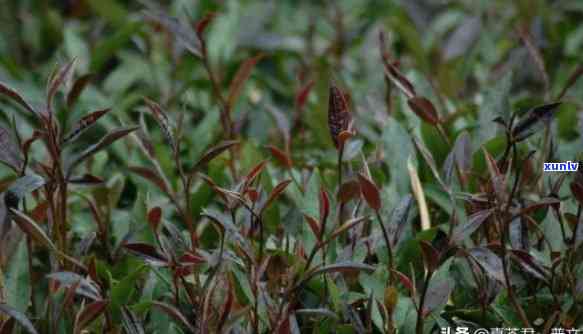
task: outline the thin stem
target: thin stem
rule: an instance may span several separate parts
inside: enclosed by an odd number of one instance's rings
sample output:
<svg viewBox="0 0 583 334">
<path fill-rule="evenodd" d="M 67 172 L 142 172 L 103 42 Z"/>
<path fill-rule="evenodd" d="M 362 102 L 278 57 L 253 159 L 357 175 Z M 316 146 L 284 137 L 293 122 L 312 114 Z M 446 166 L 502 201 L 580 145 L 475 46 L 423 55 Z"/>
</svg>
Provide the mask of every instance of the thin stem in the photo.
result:
<svg viewBox="0 0 583 334">
<path fill-rule="evenodd" d="M 421 294 L 418 310 L 417 316 L 416 329 L 416 334 L 423 334 L 424 325 L 423 318 L 423 309 L 431 277 L 432 277 L 433 273 L 432 271 L 429 271 L 426 275 L 423 286 L 423 290 Z"/>
</svg>

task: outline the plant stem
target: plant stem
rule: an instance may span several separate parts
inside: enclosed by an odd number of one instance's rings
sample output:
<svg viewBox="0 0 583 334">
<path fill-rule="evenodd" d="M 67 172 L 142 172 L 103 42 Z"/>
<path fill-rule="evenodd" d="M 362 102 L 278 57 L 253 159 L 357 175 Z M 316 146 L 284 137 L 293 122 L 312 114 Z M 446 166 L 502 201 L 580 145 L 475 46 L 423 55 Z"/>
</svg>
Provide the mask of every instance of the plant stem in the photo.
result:
<svg viewBox="0 0 583 334">
<path fill-rule="evenodd" d="M 416 334 L 423 334 L 424 325 L 423 316 L 423 309 L 431 277 L 432 277 L 433 273 L 432 271 L 428 271 L 425 278 L 423 286 L 423 290 L 421 294 L 418 311 L 417 317 L 416 328 Z"/>
</svg>

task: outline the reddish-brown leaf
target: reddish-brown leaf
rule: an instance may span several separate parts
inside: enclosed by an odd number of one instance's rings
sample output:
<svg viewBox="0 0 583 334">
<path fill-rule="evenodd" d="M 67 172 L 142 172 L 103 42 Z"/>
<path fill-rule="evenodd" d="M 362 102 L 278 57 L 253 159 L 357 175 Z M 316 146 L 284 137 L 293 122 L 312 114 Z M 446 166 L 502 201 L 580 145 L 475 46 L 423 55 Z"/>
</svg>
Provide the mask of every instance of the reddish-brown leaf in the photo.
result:
<svg viewBox="0 0 583 334">
<path fill-rule="evenodd" d="M 361 193 L 361 189 L 359 181 L 355 179 L 352 179 L 342 184 L 339 190 L 338 195 L 338 201 L 342 203 L 346 203 L 351 200 L 359 197 Z"/>
<path fill-rule="evenodd" d="M 293 164 L 291 159 L 288 154 L 276 147 L 272 145 L 267 145 L 269 146 L 266 146 L 270 151 L 273 156 L 277 159 L 280 164 L 287 168 L 291 168 Z"/>
<path fill-rule="evenodd" d="M 264 212 L 283 192 L 286 188 L 291 182 L 291 180 L 284 180 L 274 187 L 274 188 L 271 192 L 267 200 L 263 206 L 260 211 L 260 214 Z"/>
<path fill-rule="evenodd" d="M 385 75 L 405 94 L 408 99 L 410 99 L 416 96 L 416 93 L 414 87 L 411 83 L 399 70 L 396 63 L 392 63 L 385 59 L 384 63 L 384 67 Z"/>
<path fill-rule="evenodd" d="M 196 23 L 196 25 L 195 29 L 198 37 L 202 40 L 203 37 L 202 37 L 205 30 L 215 17 L 217 15 L 214 13 L 207 13 L 203 18 Z"/>
<path fill-rule="evenodd" d="M 299 91 L 296 93 L 295 102 L 296 108 L 301 110 L 304 107 L 308 97 L 313 87 L 315 82 L 311 79 L 308 83 L 301 87 Z"/>
<path fill-rule="evenodd" d="M 132 172 L 148 180 L 154 184 L 163 192 L 167 194 L 169 193 L 169 190 L 161 176 L 154 170 L 146 167 L 135 166 L 131 166 L 127 168 Z"/>
<path fill-rule="evenodd" d="M 313 217 L 308 215 L 304 215 L 304 216 L 314 235 L 315 236 L 318 238 L 320 237 L 320 227 L 319 223 L 317 219 Z"/>
<path fill-rule="evenodd" d="M 374 183 L 361 173 L 359 173 L 358 178 L 359 178 L 360 188 L 363 196 L 368 205 L 375 211 L 379 211 L 381 207 L 381 202 L 380 193 L 378 187 Z"/>
<path fill-rule="evenodd" d="M 15 172 L 20 172 L 22 161 L 20 150 L 16 142 L 13 137 L 7 129 L 0 127 L 0 161 L 11 167 Z"/>
<path fill-rule="evenodd" d="M 245 176 L 245 180 L 243 188 L 242 187 L 243 191 L 247 189 L 255 180 L 265 167 L 267 163 L 267 160 L 264 160 L 251 169 L 249 173 Z"/>
<path fill-rule="evenodd" d="M 549 78 L 546 69 L 545 65 L 544 60 L 540 51 L 535 45 L 533 41 L 531 36 L 526 27 L 522 26 L 517 28 L 519 35 L 524 44 L 538 71 L 544 84 L 544 92 L 548 93 L 550 86 Z"/>
<path fill-rule="evenodd" d="M 158 123 L 164 134 L 164 135 L 171 146 L 172 150 L 176 155 L 177 151 L 177 143 L 174 135 L 174 131 L 172 125 L 171 127 L 170 121 L 166 113 L 162 109 L 160 105 L 153 101 L 145 97 L 144 100 L 147 106 Z"/>
<path fill-rule="evenodd" d="M 162 302 L 158 301 L 154 301 L 153 300 L 152 305 L 157 307 L 164 312 L 176 320 L 180 322 L 189 329 L 190 332 L 195 333 L 196 331 L 194 327 L 182 313 L 175 307 L 169 304 Z"/>
<path fill-rule="evenodd" d="M 85 174 L 79 177 L 73 177 L 68 180 L 68 182 L 72 184 L 85 185 L 94 185 L 103 184 L 104 180 L 96 176 L 89 174 Z"/>
<path fill-rule="evenodd" d="M 420 241 L 420 246 L 426 268 L 429 272 L 434 272 L 439 265 L 439 261 L 440 257 L 439 253 L 431 244 L 424 240 Z"/>
<path fill-rule="evenodd" d="M 11 88 L 4 83 L 0 81 L 0 95 L 3 95 L 12 100 L 21 106 L 25 109 L 33 114 L 38 116 L 38 114 L 30 104 L 24 100 L 24 98 L 15 90 Z"/>
<path fill-rule="evenodd" d="M 351 119 L 351 115 L 349 111 L 349 107 L 344 94 L 337 86 L 331 84 L 329 91 L 328 118 L 328 125 L 331 137 L 337 149 L 341 148 L 341 143 L 339 140 L 339 135 L 344 131 L 348 131 L 350 126 Z"/>
<path fill-rule="evenodd" d="M 123 247 L 127 249 L 133 253 L 151 262 L 164 265 L 168 264 L 168 259 L 163 255 L 158 252 L 154 246 L 148 244 L 142 243 L 126 243 Z"/>
<path fill-rule="evenodd" d="M 234 146 L 239 144 L 239 141 L 233 140 L 224 141 L 206 151 L 190 171 L 189 174 L 192 174 L 196 172 L 220 154 Z"/>
<path fill-rule="evenodd" d="M 147 217 L 149 223 L 153 231 L 157 231 L 159 225 L 161 221 L 162 215 L 162 211 L 160 207 L 156 206 L 149 210 Z"/>
<path fill-rule="evenodd" d="M 320 221 L 324 223 L 327 219 L 329 215 L 330 211 L 330 202 L 329 197 L 326 191 L 322 188 L 320 191 L 319 196 L 319 203 Z"/>
<path fill-rule="evenodd" d="M 65 144 L 71 142 L 80 136 L 80 134 L 84 132 L 97 122 L 97 121 L 112 109 L 108 108 L 107 109 L 99 110 L 91 113 L 81 118 L 73 127 L 68 134 L 64 137 L 63 142 Z"/>
<path fill-rule="evenodd" d="M 49 89 L 47 93 L 47 106 L 49 110 L 52 110 L 52 101 L 58 89 L 63 83 L 72 69 L 77 59 L 73 59 L 73 60 L 63 66 L 57 71 L 55 76 L 52 79 L 49 85 Z"/>
<path fill-rule="evenodd" d="M 239 68 L 237 72 L 232 80 L 230 84 L 229 90 L 229 94 L 227 100 L 228 105 L 231 109 L 235 105 L 236 101 L 240 94 L 244 84 L 251 74 L 252 71 L 255 66 L 264 56 L 263 54 L 260 54 L 246 60 Z"/>
<path fill-rule="evenodd" d="M 117 129 L 105 135 L 100 141 L 93 145 L 89 147 L 73 158 L 71 163 L 69 165 L 67 172 L 67 177 L 68 179 L 75 167 L 81 163 L 82 161 L 103 149 L 107 148 L 109 146 L 118 140 L 126 136 L 137 129 L 137 127 L 129 127 L 127 128 L 123 128 Z"/>
<path fill-rule="evenodd" d="M 234 298 L 234 294 L 232 286 L 230 281 L 228 281 L 228 286 L 227 299 L 225 303 L 222 308 L 219 319 L 219 323 L 218 332 L 221 332 L 222 329 L 225 324 L 228 317 L 231 312 L 233 304 Z"/>
<path fill-rule="evenodd" d="M 73 86 L 69 92 L 67 96 L 67 104 L 68 108 L 72 108 L 85 88 L 93 79 L 95 77 L 94 74 L 89 73 L 84 75 L 80 77 L 74 82 Z"/>
<path fill-rule="evenodd" d="M 414 288 L 412 280 L 407 276 L 401 272 L 396 270 L 392 270 L 393 273 L 396 274 L 400 281 L 403 286 L 409 290 L 409 292 L 413 292 L 414 290 Z"/>
<path fill-rule="evenodd" d="M 79 312 L 77 315 L 74 333 L 77 334 L 81 333 L 84 328 L 86 327 L 100 315 L 104 312 L 106 308 L 109 303 L 108 301 L 97 301 L 88 305 L 81 310 Z"/>
<path fill-rule="evenodd" d="M 418 96 L 413 97 L 407 100 L 409 106 L 413 111 L 416 115 L 426 122 L 432 125 L 437 125 L 440 121 L 437 111 L 431 101 L 424 97 Z"/>
</svg>

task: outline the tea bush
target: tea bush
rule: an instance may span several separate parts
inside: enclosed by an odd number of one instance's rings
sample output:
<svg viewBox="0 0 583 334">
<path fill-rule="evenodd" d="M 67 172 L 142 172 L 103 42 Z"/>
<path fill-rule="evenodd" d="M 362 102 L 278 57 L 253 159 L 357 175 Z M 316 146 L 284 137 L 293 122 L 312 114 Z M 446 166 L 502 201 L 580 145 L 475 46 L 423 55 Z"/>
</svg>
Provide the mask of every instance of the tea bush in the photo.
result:
<svg viewBox="0 0 583 334">
<path fill-rule="evenodd" d="M 59 1 L 2 1 L 0 41 L 0 303 L 0 333 L 484 333 L 506 328 L 506 333 L 575 333 L 583 328 L 583 170 L 544 171 L 544 162 L 567 162 L 570 169 L 579 165 L 581 143 L 583 75 L 583 7 L 579 1 L 522 0 L 514 1 L 348 1 L 175 1 L 71 0 Z"/>
</svg>

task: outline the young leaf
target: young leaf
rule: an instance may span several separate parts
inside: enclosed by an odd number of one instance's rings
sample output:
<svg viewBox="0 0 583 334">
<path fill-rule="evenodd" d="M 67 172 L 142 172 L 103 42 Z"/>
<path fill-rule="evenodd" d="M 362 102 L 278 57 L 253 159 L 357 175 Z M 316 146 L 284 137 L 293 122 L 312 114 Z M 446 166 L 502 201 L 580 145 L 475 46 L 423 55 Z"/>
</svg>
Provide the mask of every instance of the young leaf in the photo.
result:
<svg viewBox="0 0 583 334">
<path fill-rule="evenodd" d="M 146 260 L 150 264 L 159 266 L 163 266 L 168 264 L 168 259 L 157 251 L 156 248 L 148 244 L 142 243 L 124 243 L 124 248 L 128 249 L 128 250 Z"/>
<path fill-rule="evenodd" d="M 50 82 L 49 87 L 47 94 L 47 106 L 48 110 L 52 110 L 52 101 L 58 89 L 63 83 L 66 79 L 69 73 L 72 69 L 77 59 L 73 59 L 68 63 L 60 68 Z"/>
<path fill-rule="evenodd" d="M 67 95 L 67 107 L 72 108 L 76 103 L 81 94 L 87 85 L 92 81 L 95 75 L 90 73 L 84 75 L 80 77 L 74 82 L 73 86 Z"/>
<path fill-rule="evenodd" d="M 361 173 L 358 176 L 360 184 L 360 188 L 363 196 L 369 206 L 374 210 L 378 212 L 380 209 L 382 204 L 381 201 L 379 189 L 377 187 L 374 183 Z"/>
<path fill-rule="evenodd" d="M 68 182 L 72 184 L 85 185 L 94 185 L 103 184 L 104 180 L 96 176 L 89 174 L 85 174 L 79 177 L 73 177 L 68 180 Z"/>
<path fill-rule="evenodd" d="M 536 132 L 535 125 L 539 124 L 542 121 L 547 121 L 551 119 L 559 106 L 561 105 L 561 101 L 553 103 L 535 107 L 528 111 L 525 117 L 518 122 L 514 127 L 512 131 L 512 136 L 517 143 L 526 139 Z"/>
<path fill-rule="evenodd" d="M 147 106 L 158 123 L 171 147 L 174 154 L 177 154 L 177 143 L 174 135 L 174 131 L 172 125 L 171 127 L 170 121 L 166 113 L 162 109 L 160 105 L 153 101 L 147 98 L 144 98 L 145 102 Z"/>
<path fill-rule="evenodd" d="M 52 250 L 58 250 L 52 241 L 46 234 L 42 228 L 37 225 L 31 218 L 22 212 L 11 208 L 10 211 L 13 219 L 20 228 L 24 232 L 32 239 L 48 248 Z"/>
<path fill-rule="evenodd" d="M 268 161 L 264 160 L 265 161 L 262 161 L 250 170 L 250 172 L 246 175 L 244 179 L 244 183 L 242 188 L 242 192 L 245 192 L 248 188 L 255 180 L 261 173 L 265 167 Z"/>
<path fill-rule="evenodd" d="M 428 272 L 434 272 L 438 268 L 440 259 L 440 254 L 431 244 L 424 240 L 421 240 L 419 244 L 420 246 L 426 268 Z"/>
<path fill-rule="evenodd" d="M 12 318 L 17 322 L 30 334 L 38 334 L 32 323 L 26 316 L 26 315 L 6 304 L 0 302 L 0 312 L 4 313 Z"/>
<path fill-rule="evenodd" d="M 13 139 L 8 130 L 0 126 L 0 161 L 10 167 L 16 172 L 20 172 L 21 167 L 22 163 L 22 158 L 20 153 L 20 149 L 17 144 Z"/>
<path fill-rule="evenodd" d="M 361 223 L 365 222 L 369 220 L 369 217 L 360 217 L 356 218 L 353 218 L 347 221 L 342 225 L 334 230 L 330 236 L 326 241 L 327 242 L 328 242 L 334 239 L 339 235 L 347 231 Z"/>
<path fill-rule="evenodd" d="M 308 215 L 304 215 L 304 216 L 314 235 L 319 238 L 321 232 L 320 231 L 320 224 L 317 219 Z"/>
<path fill-rule="evenodd" d="M 17 199 L 21 199 L 27 194 L 32 192 L 36 190 L 45 184 L 45 180 L 41 176 L 34 174 L 28 174 L 30 175 L 25 175 L 21 177 L 12 183 L 7 191 L 14 195 Z"/>
<path fill-rule="evenodd" d="M 190 171 L 189 174 L 193 174 L 200 170 L 203 166 L 207 164 L 216 157 L 225 151 L 229 149 L 234 146 L 239 144 L 239 141 L 233 140 L 228 141 L 224 141 L 206 151 Z"/>
<path fill-rule="evenodd" d="M 468 219 L 468 220 L 465 224 L 456 226 L 452 234 L 451 241 L 454 244 L 459 244 L 465 239 L 469 237 L 475 231 L 489 218 L 493 211 L 490 208 L 485 210 L 481 210 L 472 214 Z"/>
<path fill-rule="evenodd" d="M 107 109 L 99 110 L 91 113 L 85 116 L 78 121 L 64 138 L 63 141 L 64 144 L 69 143 L 78 138 L 81 134 L 87 130 L 99 120 L 103 116 L 108 113 L 112 109 L 108 108 Z"/>
<path fill-rule="evenodd" d="M 188 320 L 178 309 L 171 305 L 160 301 L 153 301 L 151 305 L 155 306 L 184 325 L 190 332 L 195 333 L 196 331 L 194 327 Z"/>
<path fill-rule="evenodd" d="M 296 108 L 299 110 L 303 109 L 308 97 L 311 90 L 314 85 L 314 81 L 310 79 L 310 81 L 300 88 L 298 92 L 296 93 L 295 102 Z"/>
<path fill-rule="evenodd" d="M 123 327 L 127 334 L 145 334 L 145 330 L 141 321 L 137 317 L 126 305 L 121 308 L 122 319 L 122 323 Z"/>
<path fill-rule="evenodd" d="M 501 283 L 505 284 L 503 269 L 503 263 L 499 256 L 491 251 L 487 248 L 481 247 L 474 247 L 469 252 L 470 256 L 481 266 L 488 275 L 497 280 Z"/>
<path fill-rule="evenodd" d="M 12 100 L 34 115 L 38 116 L 38 114 L 32 106 L 27 102 L 24 99 L 18 92 L 8 86 L 4 83 L 0 81 L 0 95 L 3 95 Z"/>
<path fill-rule="evenodd" d="M 230 84 L 229 90 L 229 94 L 227 99 L 228 107 L 233 108 L 245 82 L 250 76 L 252 71 L 255 66 L 264 56 L 262 53 L 251 58 L 246 60 L 239 68 L 237 72 L 232 80 Z"/>
<path fill-rule="evenodd" d="M 440 119 L 437 111 L 431 101 L 424 97 L 417 96 L 410 98 L 407 102 L 409 106 L 413 111 L 416 115 L 426 122 L 434 126 L 440 123 Z"/>
<path fill-rule="evenodd" d="M 202 58 L 201 47 L 197 38 L 195 38 L 195 33 L 189 27 L 178 20 L 177 18 L 169 16 L 160 11 L 149 10 L 142 12 L 146 18 L 159 24 L 166 30 L 171 33 L 179 44 L 198 58 Z"/>
<path fill-rule="evenodd" d="M 87 278 L 80 275 L 76 273 L 70 272 L 55 272 L 45 276 L 49 279 L 55 280 L 60 284 L 65 287 L 71 287 L 77 285 L 75 292 L 80 295 L 91 299 L 96 301 L 102 299 L 101 293 L 98 286 L 91 278 Z"/>
<path fill-rule="evenodd" d="M 396 66 L 388 61 L 384 61 L 384 71 L 386 76 L 403 92 L 408 99 L 410 99 L 416 96 L 416 93 L 414 87 L 411 83 L 399 70 Z"/>
<path fill-rule="evenodd" d="M 328 125 L 331 137 L 337 149 L 341 148 L 341 142 L 339 137 L 342 132 L 349 130 L 351 120 L 351 116 L 345 94 L 335 85 L 331 85 L 329 89 L 328 118 Z"/>
<path fill-rule="evenodd" d="M 526 27 L 522 26 L 517 29 L 520 37 L 524 44 L 529 54 L 537 68 L 544 84 L 544 89 L 545 93 L 549 92 L 550 85 L 548 73 L 547 73 L 543 57 L 539 49 L 535 45 L 533 41 L 531 36 Z"/>
<path fill-rule="evenodd" d="M 162 217 L 162 211 L 160 207 L 156 206 L 149 210 L 147 216 L 148 222 L 150 225 L 153 231 L 157 231 Z"/>
<path fill-rule="evenodd" d="M 337 200 L 342 203 L 346 203 L 355 198 L 359 198 L 361 193 L 361 189 L 360 182 L 355 179 L 344 182 L 340 188 L 337 196 Z"/>
<path fill-rule="evenodd" d="M 158 173 L 158 172 L 153 169 L 145 167 L 135 166 L 129 166 L 128 170 L 142 177 L 156 185 L 160 190 L 166 194 L 169 194 L 169 189 L 166 183 L 162 177 Z"/>
<path fill-rule="evenodd" d="M 423 307 L 422 313 L 423 317 L 427 317 L 431 312 L 440 307 L 446 304 L 453 287 L 449 280 L 445 279 L 432 279 L 427 287 L 426 298 Z"/>
<path fill-rule="evenodd" d="M 291 168 L 293 164 L 291 159 L 288 154 L 276 147 L 272 145 L 269 145 L 265 147 L 268 148 L 273 156 L 277 159 L 277 161 L 287 169 Z"/>
<path fill-rule="evenodd" d="M 202 40 L 204 31 L 205 31 L 208 26 L 216 16 L 214 13 L 207 13 L 203 18 L 196 23 L 196 33 L 199 39 Z"/>
<path fill-rule="evenodd" d="M 86 306 L 77 314 L 74 328 L 74 333 L 78 334 L 82 333 L 83 329 L 86 327 L 105 311 L 106 308 L 109 303 L 108 301 L 96 301 Z"/>
<path fill-rule="evenodd" d="M 374 272 L 375 268 L 372 266 L 362 263 L 356 262 L 347 261 L 343 262 L 340 262 L 320 267 L 312 271 L 305 280 L 306 282 L 312 278 L 321 274 L 328 273 L 336 272 L 357 271 L 364 271 L 370 273 Z"/>
<path fill-rule="evenodd" d="M 291 180 L 284 180 L 274 187 L 265 203 L 262 207 L 259 215 L 261 216 L 266 209 L 281 195 L 286 188 L 291 182 Z"/>
<path fill-rule="evenodd" d="M 130 127 L 128 128 L 123 128 L 117 129 L 109 133 L 103 137 L 100 141 L 84 150 L 79 154 L 75 156 L 69 164 L 67 171 L 67 176 L 69 177 L 76 166 L 89 157 L 103 149 L 107 148 L 109 146 L 119 139 L 124 137 L 134 131 L 138 129 L 138 127 Z"/>
</svg>

